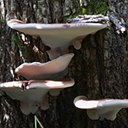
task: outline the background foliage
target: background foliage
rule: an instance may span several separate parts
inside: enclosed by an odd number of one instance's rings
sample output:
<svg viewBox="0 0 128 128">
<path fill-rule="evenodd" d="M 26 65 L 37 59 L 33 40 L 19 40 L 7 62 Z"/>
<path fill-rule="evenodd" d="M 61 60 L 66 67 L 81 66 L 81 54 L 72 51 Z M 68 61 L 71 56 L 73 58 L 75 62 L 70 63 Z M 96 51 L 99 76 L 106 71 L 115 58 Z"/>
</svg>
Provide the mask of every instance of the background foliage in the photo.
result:
<svg viewBox="0 0 128 128">
<path fill-rule="evenodd" d="M 87 0 L 86 0 L 86 4 L 85 6 L 83 2 L 83 4 L 80 2 L 81 7 L 80 5 L 79 9 L 78 14 L 84 14 L 82 15 L 87 14 L 92 15 L 97 14 L 101 14 L 106 15 L 106 14 L 108 10 L 107 0 L 91 0 L 87 2 Z"/>
</svg>

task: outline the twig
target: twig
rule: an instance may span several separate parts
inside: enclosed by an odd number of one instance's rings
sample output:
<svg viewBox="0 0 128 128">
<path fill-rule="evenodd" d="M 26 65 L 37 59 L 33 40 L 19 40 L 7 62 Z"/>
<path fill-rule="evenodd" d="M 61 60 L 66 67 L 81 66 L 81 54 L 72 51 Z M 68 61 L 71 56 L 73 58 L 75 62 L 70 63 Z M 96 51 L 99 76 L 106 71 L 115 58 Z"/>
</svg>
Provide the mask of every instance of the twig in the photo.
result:
<svg viewBox="0 0 128 128">
<path fill-rule="evenodd" d="M 36 115 L 34 117 L 35 124 L 35 128 L 37 128 L 37 122 L 41 128 L 44 128 L 40 121 L 38 119 Z"/>
</svg>

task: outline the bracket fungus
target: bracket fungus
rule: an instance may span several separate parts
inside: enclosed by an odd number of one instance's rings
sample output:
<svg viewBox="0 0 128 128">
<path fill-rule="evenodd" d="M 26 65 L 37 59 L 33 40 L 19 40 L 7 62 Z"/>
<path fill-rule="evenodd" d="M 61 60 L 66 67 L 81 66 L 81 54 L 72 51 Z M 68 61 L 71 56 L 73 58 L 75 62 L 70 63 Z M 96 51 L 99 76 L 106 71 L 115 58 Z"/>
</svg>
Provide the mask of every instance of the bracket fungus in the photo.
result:
<svg viewBox="0 0 128 128">
<path fill-rule="evenodd" d="M 99 119 L 104 120 L 102 119 L 107 119 L 112 121 L 116 119 L 117 113 L 123 108 L 127 108 L 128 106 L 128 99 L 111 99 L 95 100 L 86 100 L 88 99 L 84 96 L 79 96 L 75 98 L 74 101 L 74 105 L 78 108 L 83 109 L 87 109 L 87 115 L 88 115 L 90 119 L 95 120 Z"/>
<path fill-rule="evenodd" d="M 60 52 L 57 54 L 60 54 L 64 52 L 71 44 L 72 40 L 76 39 L 74 38 L 82 37 L 82 38 L 88 35 L 89 34 L 97 32 L 97 31 L 102 29 L 108 26 L 106 25 L 108 24 L 96 23 L 59 23 L 49 24 L 31 23 L 25 23 L 22 21 L 16 19 L 12 19 L 7 22 L 7 24 L 10 28 L 11 26 L 11 28 L 24 33 L 27 34 L 31 35 L 40 36 L 45 45 L 49 46 L 51 48 L 52 52 L 52 53 L 57 51 L 56 49 L 60 49 Z M 72 43 L 76 49 L 79 49 L 81 47 L 81 43 L 79 42 L 75 43 Z M 49 55 L 51 59 L 56 57 L 57 56 L 53 57 L 53 55 L 49 53 L 51 53 L 51 52 L 48 52 Z"/>
<path fill-rule="evenodd" d="M 16 81 L 0 83 L 0 88 L 1 92 L 5 92 L 11 98 L 15 100 L 19 100 L 20 102 L 20 107 L 22 112 L 27 115 L 31 113 L 35 113 L 38 109 L 39 107 L 44 110 L 47 109 L 48 109 L 49 105 L 48 104 L 48 100 L 47 93 L 52 90 L 55 91 L 59 89 L 61 89 L 73 86 L 74 85 L 74 81 L 73 79 L 70 79 L 66 80 L 55 81 L 49 80 L 39 80 L 21 81 Z"/>
<path fill-rule="evenodd" d="M 68 53 L 70 54 L 66 54 L 55 59 L 45 63 L 36 62 L 30 63 L 24 63 L 20 65 L 20 66 L 15 69 L 15 72 L 20 75 L 21 75 L 26 78 L 29 79 L 39 79 L 37 80 L 42 79 L 57 79 L 64 76 L 62 75 L 65 75 L 66 69 L 71 60 L 74 55 L 73 53 Z"/>
</svg>

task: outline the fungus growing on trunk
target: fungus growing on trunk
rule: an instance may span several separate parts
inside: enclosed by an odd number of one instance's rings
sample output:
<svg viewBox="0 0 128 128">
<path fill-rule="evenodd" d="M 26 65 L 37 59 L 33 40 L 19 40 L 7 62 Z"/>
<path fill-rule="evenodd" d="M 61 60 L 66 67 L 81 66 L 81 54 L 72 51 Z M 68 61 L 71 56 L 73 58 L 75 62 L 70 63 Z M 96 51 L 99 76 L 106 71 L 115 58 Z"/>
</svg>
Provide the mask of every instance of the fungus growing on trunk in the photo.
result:
<svg viewBox="0 0 128 128">
<path fill-rule="evenodd" d="M 86 100 L 88 99 L 84 96 L 79 96 L 75 98 L 74 101 L 74 105 L 78 108 L 83 109 L 87 109 L 87 115 L 88 115 L 90 119 L 94 120 L 101 119 L 101 120 L 105 119 L 112 120 L 112 121 L 116 119 L 117 113 L 123 108 L 127 108 L 128 106 L 128 99 L 111 99 L 95 100 Z"/>
<path fill-rule="evenodd" d="M 20 105 L 21 111 L 25 114 L 35 113 L 38 109 L 39 107 L 44 110 L 47 109 L 48 109 L 49 105 L 48 104 L 48 100 L 47 93 L 52 90 L 56 91 L 56 90 L 65 88 L 70 87 L 74 85 L 74 80 L 72 79 L 67 80 L 56 81 L 48 80 L 39 80 L 21 81 L 16 81 L 10 82 L 0 83 L 0 89 L 2 93 L 3 91 L 2 95 L 6 93 L 11 98 L 15 100 L 19 100 L 20 101 Z"/>
<path fill-rule="evenodd" d="M 15 72 L 20 75 L 21 75 L 26 78 L 29 79 L 39 79 L 37 80 L 42 79 L 57 79 L 59 78 L 64 76 L 62 75 L 65 75 L 66 70 L 64 70 L 68 67 L 68 63 L 69 64 L 71 60 L 74 55 L 73 53 L 68 53 L 70 54 L 66 54 L 55 59 L 51 61 L 44 63 L 37 62 L 29 63 L 24 63 L 20 65 L 20 66 L 15 69 Z"/>
<path fill-rule="evenodd" d="M 80 37 L 82 38 L 88 35 L 89 34 L 97 32 L 97 31 L 102 29 L 108 26 L 106 25 L 108 24 L 94 23 L 59 23 L 49 24 L 31 23 L 23 23 L 23 22 L 16 19 L 13 19 L 9 21 L 8 20 L 7 25 L 13 29 L 17 30 L 26 34 L 38 36 L 41 38 L 45 45 L 49 46 L 51 49 L 53 54 L 53 48 L 55 52 L 57 51 L 55 50 L 59 48 L 61 50 L 58 54 L 62 55 L 63 51 L 64 53 L 68 47 L 69 46 L 70 46 L 73 39 Z M 72 43 L 76 49 L 79 49 L 81 47 L 81 43 L 79 42 L 75 43 Z M 49 53 L 51 53 L 52 52 L 48 52 L 50 58 L 54 58 L 57 56 L 53 57 L 53 55 Z"/>
</svg>

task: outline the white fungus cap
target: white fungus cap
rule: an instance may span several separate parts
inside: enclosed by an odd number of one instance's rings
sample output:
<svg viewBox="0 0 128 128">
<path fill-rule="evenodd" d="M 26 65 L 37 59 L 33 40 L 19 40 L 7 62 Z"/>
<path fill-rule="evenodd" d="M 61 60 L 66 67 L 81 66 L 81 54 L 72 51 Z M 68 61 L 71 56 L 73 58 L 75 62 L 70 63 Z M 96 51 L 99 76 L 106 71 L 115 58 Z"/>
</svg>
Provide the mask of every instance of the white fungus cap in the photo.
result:
<svg viewBox="0 0 128 128">
<path fill-rule="evenodd" d="M 74 84 L 74 80 L 72 79 L 68 79 L 70 80 L 51 81 L 53 80 L 39 80 L 21 81 L 17 81 L 1 83 L 0 85 L 0 89 L 1 91 L 6 93 L 9 97 L 15 100 L 19 100 L 21 104 L 20 109 L 21 107 L 22 112 L 25 114 L 35 113 L 38 109 L 39 107 L 44 110 L 48 109 L 49 106 L 48 101 L 47 93 L 52 90 L 56 91 L 56 90 L 61 89 L 62 89 L 73 86 Z M 57 92 L 57 94 L 54 93 L 54 95 L 56 95 L 59 93 Z M 3 92 L 2 96 L 4 94 Z"/>
<path fill-rule="evenodd" d="M 68 48 L 68 46 L 72 45 L 77 49 L 79 49 L 81 46 L 80 41 L 79 44 L 75 42 L 75 43 L 70 42 L 76 38 L 80 37 L 84 37 L 88 35 L 96 32 L 107 27 L 107 24 L 95 23 L 59 23 L 49 24 L 31 23 L 23 23 L 23 21 L 20 21 L 16 19 L 13 19 L 9 21 L 8 20 L 7 25 L 13 29 L 17 30 L 26 34 L 38 36 L 42 39 L 43 43 L 44 43 L 52 49 L 57 49 L 55 48 L 61 47 L 61 50 Z"/>
<path fill-rule="evenodd" d="M 88 115 L 90 119 L 97 120 L 95 119 L 99 119 L 103 120 L 101 119 L 115 120 L 116 118 L 117 113 L 123 108 L 127 108 L 128 106 L 128 99 L 111 99 L 95 100 L 86 100 L 88 99 L 84 96 L 79 96 L 75 98 L 74 101 L 74 105 L 78 108 L 83 109 L 87 109 L 87 115 Z"/>
<path fill-rule="evenodd" d="M 20 65 L 20 66 L 15 69 L 15 72 L 20 75 L 21 75 L 26 78 L 29 79 L 54 79 L 54 77 L 59 78 L 61 75 L 62 77 L 64 73 L 65 75 L 65 70 L 68 66 L 70 62 L 74 55 L 73 53 L 68 53 L 70 54 L 66 54 L 55 59 L 51 61 L 44 63 L 37 62 L 29 63 L 24 63 Z"/>
</svg>

